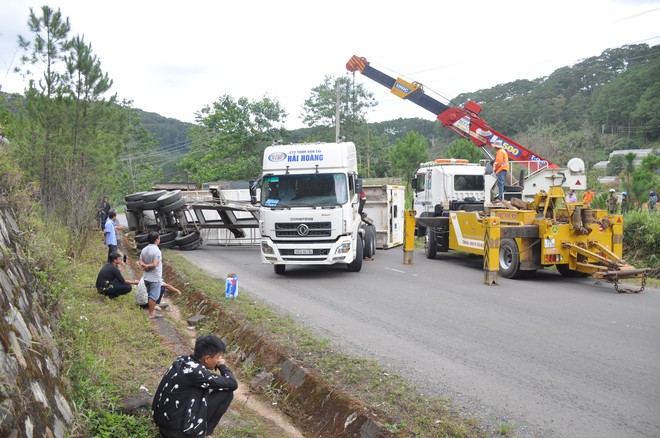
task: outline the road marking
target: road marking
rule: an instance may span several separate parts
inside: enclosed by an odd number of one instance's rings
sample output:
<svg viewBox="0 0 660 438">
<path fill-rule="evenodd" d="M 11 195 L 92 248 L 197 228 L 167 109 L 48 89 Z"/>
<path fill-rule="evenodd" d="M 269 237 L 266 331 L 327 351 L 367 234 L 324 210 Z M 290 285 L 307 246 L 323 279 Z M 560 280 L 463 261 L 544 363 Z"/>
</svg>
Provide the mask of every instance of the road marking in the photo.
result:
<svg viewBox="0 0 660 438">
<path fill-rule="evenodd" d="M 397 269 L 385 267 L 384 269 L 392 271 L 397 273 L 406 274 L 406 271 L 399 270 Z M 417 277 L 417 274 L 408 274 L 414 277 Z"/>
<path fill-rule="evenodd" d="M 400 273 L 405 273 L 405 271 L 397 270 L 399 269 L 388 268 L 386 267 L 385 269 Z"/>
</svg>

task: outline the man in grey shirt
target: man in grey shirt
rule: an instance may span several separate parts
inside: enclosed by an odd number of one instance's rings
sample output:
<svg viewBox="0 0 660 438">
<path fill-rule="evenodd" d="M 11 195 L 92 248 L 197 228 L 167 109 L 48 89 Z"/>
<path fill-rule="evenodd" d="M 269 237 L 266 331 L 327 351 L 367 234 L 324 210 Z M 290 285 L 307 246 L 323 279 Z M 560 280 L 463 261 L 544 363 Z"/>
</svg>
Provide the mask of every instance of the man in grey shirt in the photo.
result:
<svg viewBox="0 0 660 438">
<path fill-rule="evenodd" d="M 142 249 L 139 259 L 139 264 L 145 272 L 143 276 L 148 293 L 148 301 L 149 317 L 152 319 L 162 317 L 162 315 L 156 313 L 155 309 L 156 303 L 160 296 L 160 292 L 162 280 L 162 255 L 158 245 L 160 242 L 160 235 L 155 230 L 148 233 L 148 245 Z"/>
</svg>

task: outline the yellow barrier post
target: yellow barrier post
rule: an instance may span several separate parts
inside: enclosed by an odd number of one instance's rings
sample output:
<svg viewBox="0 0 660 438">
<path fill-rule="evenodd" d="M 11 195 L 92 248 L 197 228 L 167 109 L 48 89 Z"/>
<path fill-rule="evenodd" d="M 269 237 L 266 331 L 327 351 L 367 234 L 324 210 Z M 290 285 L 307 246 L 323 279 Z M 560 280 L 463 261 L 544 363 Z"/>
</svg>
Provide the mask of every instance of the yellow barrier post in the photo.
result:
<svg viewBox="0 0 660 438">
<path fill-rule="evenodd" d="M 415 232 L 415 222 L 416 210 L 404 210 L 404 226 L 403 249 L 403 264 L 413 264 L 414 259 L 413 254 L 414 256 Z"/>
<path fill-rule="evenodd" d="M 492 216 L 494 217 L 484 217 L 483 222 L 485 230 L 484 245 L 484 283 L 488 285 L 498 285 L 499 260 L 500 248 L 500 236 L 501 232 L 500 227 L 500 218 Z"/>
</svg>

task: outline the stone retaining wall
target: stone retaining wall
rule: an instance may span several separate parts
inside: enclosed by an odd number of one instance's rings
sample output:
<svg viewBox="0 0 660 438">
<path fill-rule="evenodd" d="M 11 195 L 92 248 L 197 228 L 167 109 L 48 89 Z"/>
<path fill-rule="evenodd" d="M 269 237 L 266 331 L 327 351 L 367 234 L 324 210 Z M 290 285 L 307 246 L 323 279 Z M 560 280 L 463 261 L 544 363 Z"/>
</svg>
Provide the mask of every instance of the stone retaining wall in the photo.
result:
<svg viewBox="0 0 660 438">
<path fill-rule="evenodd" d="M 28 270 L 18 259 L 16 250 L 20 244 L 18 225 L 10 206 L 0 196 L 0 343 L 0 437 L 64 437 L 74 419 L 66 387 L 61 380 L 62 363 L 53 337 L 48 312 L 41 307 L 44 292 L 30 290 L 31 277 Z"/>
</svg>

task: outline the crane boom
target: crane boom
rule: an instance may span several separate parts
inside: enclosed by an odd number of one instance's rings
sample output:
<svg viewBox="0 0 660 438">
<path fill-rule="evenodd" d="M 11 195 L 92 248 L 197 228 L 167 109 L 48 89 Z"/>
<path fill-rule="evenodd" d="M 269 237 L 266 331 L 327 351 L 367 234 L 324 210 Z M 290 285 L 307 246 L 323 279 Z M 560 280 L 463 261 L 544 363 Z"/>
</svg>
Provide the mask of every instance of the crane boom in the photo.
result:
<svg viewBox="0 0 660 438">
<path fill-rule="evenodd" d="M 365 58 L 353 56 L 346 65 L 347 70 L 353 72 L 358 71 L 365 76 L 386 87 L 394 94 L 402 99 L 409 100 L 421 107 L 433 113 L 445 127 L 449 128 L 463 137 L 470 140 L 492 159 L 493 157 L 492 148 L 494 144 L 502 144 L 511 159 L 515 161 L 537 162 L 538 168 L 559 168 L 557 165 L 535 153 L 504 135 L 492 129 L 479 115 L 482 109 L 482 105 L 469 100 L 461 107 L 451 107 L 425 94 L 422 84 L 415 82 L 409 82 L 401 78 L 396 79 L 370 66 Z"/>
</svg>

